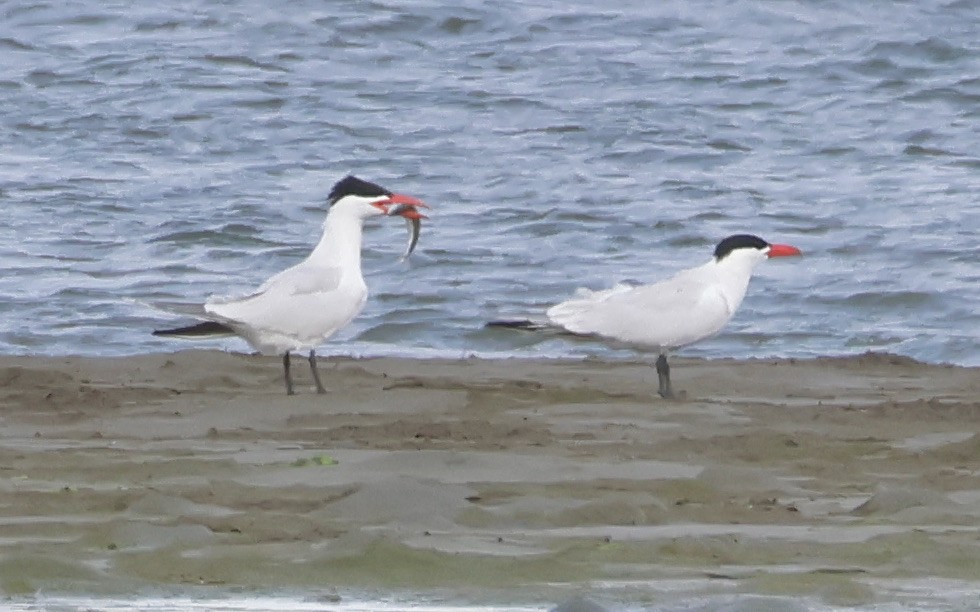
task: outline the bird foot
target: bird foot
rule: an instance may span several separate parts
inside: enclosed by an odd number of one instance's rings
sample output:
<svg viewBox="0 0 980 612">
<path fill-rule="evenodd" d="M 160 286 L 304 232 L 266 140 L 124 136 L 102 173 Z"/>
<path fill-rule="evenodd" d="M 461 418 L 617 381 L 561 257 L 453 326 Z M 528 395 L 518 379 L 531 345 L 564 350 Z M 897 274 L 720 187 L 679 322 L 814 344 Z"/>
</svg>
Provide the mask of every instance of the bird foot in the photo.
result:
<svg viewBox="0 0 980 612">
<path fill-rule="evenodd" d="M 658 394 L 662 399 L 670 401 L 683 401 L 687 400 L 687 391 L 681 390 L 675 393 L 672 389 L 665 391 L 658 391 Z"/>
</svg>

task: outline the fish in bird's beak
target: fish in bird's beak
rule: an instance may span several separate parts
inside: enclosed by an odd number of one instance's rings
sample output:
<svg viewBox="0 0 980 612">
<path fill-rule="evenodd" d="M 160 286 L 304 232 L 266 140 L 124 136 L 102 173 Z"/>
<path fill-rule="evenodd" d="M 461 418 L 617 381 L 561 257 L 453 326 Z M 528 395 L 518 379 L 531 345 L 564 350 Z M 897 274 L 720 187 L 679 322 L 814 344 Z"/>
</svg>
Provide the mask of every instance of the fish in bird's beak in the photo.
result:
<svg viewBox="0 0 980 612">
<path fill-rule="evenodd" d="M 387 211 L 387 216 L 402 216 L 406 220 L 409 232 L 409 236 L 407 248 L 401 259 L 406 259 L 414 250 L 417 244 L 419 238 L 421 225 L 421 219 L 428 218 L 417 210 L 420 208 L 429 208 L 425 203 L 413 197 L 400 194 L 394 194 L 389 198 L 392 205 Z"/>
</svg>

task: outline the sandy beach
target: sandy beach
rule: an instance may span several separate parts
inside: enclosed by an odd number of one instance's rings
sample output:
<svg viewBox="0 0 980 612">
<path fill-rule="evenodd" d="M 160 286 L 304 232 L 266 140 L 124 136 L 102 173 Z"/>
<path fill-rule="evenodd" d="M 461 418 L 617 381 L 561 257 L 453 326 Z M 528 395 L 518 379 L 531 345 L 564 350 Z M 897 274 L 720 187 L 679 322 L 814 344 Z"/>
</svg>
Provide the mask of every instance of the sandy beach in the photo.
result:
<svg viewBox="0 0 980 612">
<path fill-rule="evenodd" d="M 322 359 L 321 370 L 328 395 L 313 394 L 308 368 L 294 367 L 299 396 L 285 397 L 278 359 L 212 351 L 190 351 L 123 358 L 0 357 L 0 483 L 0 593 L 17 598 L 40 592 L 131 593 L 146 589 L 227 588 L 306 590 L 332 596 L 354 590 L 443 594 L 457 598 L 557 602 L 579 595 L 636 603 L 688 593 L 744 593 L 811 597 L 833 605 L 867 604 L 898 597 L 913 584 L 976 586 L 980 570 L 980 368 L 928 365 L 888 354 L 806 360 L 674 360 L 673 380 L 685 399 L 668 403 L 653 395 L 657 378 L 649 364 L 601 361 Z"/>
</svg>

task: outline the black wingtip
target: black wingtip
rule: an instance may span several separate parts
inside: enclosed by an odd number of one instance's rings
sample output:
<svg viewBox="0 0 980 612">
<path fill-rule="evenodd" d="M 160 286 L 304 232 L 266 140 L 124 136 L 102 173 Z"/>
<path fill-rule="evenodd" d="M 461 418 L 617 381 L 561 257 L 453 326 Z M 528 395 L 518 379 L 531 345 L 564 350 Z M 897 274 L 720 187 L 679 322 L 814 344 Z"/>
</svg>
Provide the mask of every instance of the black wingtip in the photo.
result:
<svg viewBox="0 0 980 612">
<path fill-rule="evenodd" d="M 154 330 L 151 334 L 155 336 L 184 337 L 198 337 L 231 335 L 235 333 L 233 329 L 219 322 L 208 321 L 185 327 L 162 330 Z"/>
<path fill-rule="evenodd" d="M 543 329 L 547 326 L 530 320 L 525 319 L 523 320 L 503 320 L 491 321 L 485 324 L 485 328 L 501 328 L 527 330 L 538 330 Z"/>
</svg>

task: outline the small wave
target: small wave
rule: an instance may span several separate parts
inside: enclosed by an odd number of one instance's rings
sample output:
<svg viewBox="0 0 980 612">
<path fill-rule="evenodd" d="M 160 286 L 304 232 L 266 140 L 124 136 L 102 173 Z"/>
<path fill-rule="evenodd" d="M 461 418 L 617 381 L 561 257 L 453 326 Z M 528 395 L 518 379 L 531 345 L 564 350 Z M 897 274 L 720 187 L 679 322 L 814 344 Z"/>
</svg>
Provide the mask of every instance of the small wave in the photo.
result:
<svg viewBox="0 0 980 612">
<path fill-rule="evenodd" d="M 8 37 L 2 37 L 0 40 L 0 49 L 4 49 L 12 51 L 32 51 L 36 49 L 34 46 L 16 39 Z"/>
<path fill-rule="evenodd" d="M 280 66 L 266 62 L 259 61 L 246 56 L 234 55 L 207 54 L 200 58 L 209 63 L 221 66 L 252 68 L 268 71 L 281 72 L 288 72 L 288 70 Z"/>
<path fill-rule="evenodd" d="M 842 305 L 848 306 L 871 307 L 877 309 L 891 307 L 905 307 L 920 308 L 934 303 L 938 300 L 938 296 L 932 292 L 912 291 L 882 291 L 878 292 L 861 292 L 852 294 L 842 299 Z"/>
<path fill-rule="evenodd" d="M 895 42 L 889 41 L 875 43 L 867 53 L 868 56 L 895 57 L 910 59 L 916 59 L 939 63 L 948 63 L 969 57 L 971 52 L 967 48 L 951 44 L 947 41 L 939 38 L 930 37 L 916 42 Z"/>
</svg>

